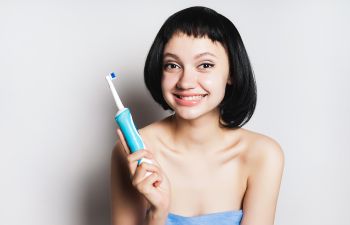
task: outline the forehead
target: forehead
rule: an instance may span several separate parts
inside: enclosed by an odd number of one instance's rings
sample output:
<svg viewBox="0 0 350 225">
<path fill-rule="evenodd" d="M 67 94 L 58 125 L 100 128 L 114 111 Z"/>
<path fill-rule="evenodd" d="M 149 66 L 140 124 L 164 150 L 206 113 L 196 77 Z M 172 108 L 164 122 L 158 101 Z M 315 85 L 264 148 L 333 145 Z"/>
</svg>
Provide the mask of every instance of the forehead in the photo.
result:
<svg viewBox="0 0 350 225">
<path fill-rule="evenodd" d="M 200 54 L 204 52 L 208 52 L 214 54 L 217 58 L 227 57 L 225 49 L 221 43 L 217 41 L 214 42 L 209 38 L 207 36 L 201 37 L 188 36 L 188 35 L 180 33 L 181 34 L 174 34 L 165 46 L 164 51 L 164 56 L 168 53 L 174 54 L 182 58 L 191 57 Z"/>
</svg>

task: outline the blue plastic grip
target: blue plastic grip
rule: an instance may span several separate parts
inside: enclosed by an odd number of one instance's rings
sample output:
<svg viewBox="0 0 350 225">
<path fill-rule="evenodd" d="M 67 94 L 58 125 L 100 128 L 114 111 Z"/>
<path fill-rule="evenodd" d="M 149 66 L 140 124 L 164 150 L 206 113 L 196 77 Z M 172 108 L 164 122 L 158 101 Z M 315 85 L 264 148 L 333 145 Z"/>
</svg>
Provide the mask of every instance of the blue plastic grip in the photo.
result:
<svg viewBox="0 0 350 225">
<path fill-rule="evenodd" d="M 133 153 L 138 150 L 143 149 L 145 149 L 145 146 L 135 126 L 129 109 L 128 108 L 124 108 L 124 110 L 120 113 L 116 114 L 115 119 L 116 122 L 120 128 L 122 132 L 130 150 L 132 154 Z M 140 164 L 140 159 L 139 162 Z"/>
</svg>

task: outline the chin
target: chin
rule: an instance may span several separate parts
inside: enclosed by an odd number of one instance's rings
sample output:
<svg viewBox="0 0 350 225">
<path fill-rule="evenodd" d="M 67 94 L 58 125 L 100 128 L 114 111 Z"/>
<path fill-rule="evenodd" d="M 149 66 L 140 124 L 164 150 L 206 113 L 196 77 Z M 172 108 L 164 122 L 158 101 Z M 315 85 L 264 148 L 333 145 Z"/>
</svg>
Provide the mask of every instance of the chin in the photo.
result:
<svg viewBox="0 0 350 225">
<path fill-rule="evenodd" d="M 200 117 L 201 116 L 200 114 L 192 113 L 187 113 L 175 112 L 176 116 L 182 118 L 180 119 L 189 120 L 194 120 Z"/>
<path fill-rule="evenodd" d="M 194 120 L 210 114 L 210 111 L 205 110 L 201 109 L 175 109 L 175 113 L 177 117 L 187 120 Z"/>
<path fill-rule="evenodd" d="M 178 117 L 187 120 L 193 120 L 197 119 L 206 115 L 211 115 L 215 114 L 216 108 L 217 110 L 217 105 L 213 102 L 208 101 L 201 105 L 191 107 L 181 106 L 170 100 L 171 101 L 166 101 L 171 108 Z"/>
</svg>

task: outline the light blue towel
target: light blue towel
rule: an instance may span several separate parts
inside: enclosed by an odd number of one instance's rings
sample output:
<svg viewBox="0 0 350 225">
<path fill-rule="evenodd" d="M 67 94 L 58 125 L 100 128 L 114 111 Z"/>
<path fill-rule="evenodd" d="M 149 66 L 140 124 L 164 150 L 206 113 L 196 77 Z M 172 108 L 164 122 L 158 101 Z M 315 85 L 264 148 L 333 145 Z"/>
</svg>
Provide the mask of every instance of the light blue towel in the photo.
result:
<svg viewBox="0 0 350 225">
<path fill-rule="evenodd" d="M 175 214 L 169 213 L 168 216 L 166 225 L 240 225 L 243 214 L 243 210 L 240 210 L 236 211 L 229 211 L 223 212 L 213 213 L 202 215 L 189 217 L 177 215 Z"/>
</svg>

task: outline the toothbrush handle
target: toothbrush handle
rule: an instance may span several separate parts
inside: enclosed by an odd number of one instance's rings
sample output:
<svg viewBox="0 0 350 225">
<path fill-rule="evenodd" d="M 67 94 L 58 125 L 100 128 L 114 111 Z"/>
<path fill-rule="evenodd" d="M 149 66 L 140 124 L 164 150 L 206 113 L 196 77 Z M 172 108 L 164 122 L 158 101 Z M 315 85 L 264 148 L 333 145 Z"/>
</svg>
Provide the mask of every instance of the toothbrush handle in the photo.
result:
<svg viewBox="0 0 350 225">
<path fill-rule="evenodd" d="M 129 109 L 128 108 L 124 108 L 122 112 L 118 112 L 115 117 L 115 120 L 120 128 L 129 147 L 131 152 L 133 153 L 138 150 L 143 149 L 145 148 L 144 144 L 135 126 Z"/>
<path fill-rule="evenodd" d="M 136 128 L 134 123 L 129 109 L 125 107 L 122 111 L 117 113 L 115 117 L 115 120 L 122 132 L 130 150 L 132 154 L 133 153 L 141 149 L 145 149 L 145 146 Z M 139 165 L 144 161 L 151 163 L 150 162 L 150 161 L 144 158 L 143 158 L 138 161 L 138 165 Z"/>
</svg>

